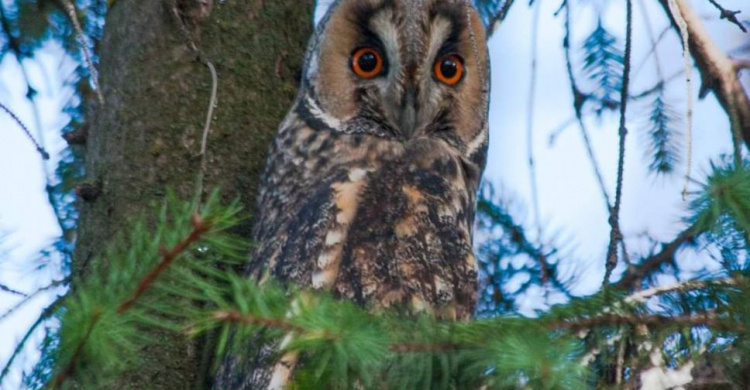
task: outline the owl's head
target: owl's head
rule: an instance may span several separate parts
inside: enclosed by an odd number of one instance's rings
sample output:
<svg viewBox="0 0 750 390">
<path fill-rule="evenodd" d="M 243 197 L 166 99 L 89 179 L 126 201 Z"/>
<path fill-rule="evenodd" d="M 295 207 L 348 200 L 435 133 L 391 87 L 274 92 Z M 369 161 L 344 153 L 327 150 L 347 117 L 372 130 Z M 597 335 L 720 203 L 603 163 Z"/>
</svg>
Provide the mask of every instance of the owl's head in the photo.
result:
<svg viewBox="0 0 750 390">
<path fill-rule="evenodd" d="M 301 92 L 301 97 L 307 116 L 336 131 L 348 133 L 364 133 L 405 142 L 418 137 L 439 137 L 462 153 L 464 157 L 483 166 L 487 140 L 487 117 L 489 82 L 489 69 L 483 24 L 480 17 L 468 0 L 338 0 L 330 9 L 318 27 L 308 49 Z"/>
</svg>

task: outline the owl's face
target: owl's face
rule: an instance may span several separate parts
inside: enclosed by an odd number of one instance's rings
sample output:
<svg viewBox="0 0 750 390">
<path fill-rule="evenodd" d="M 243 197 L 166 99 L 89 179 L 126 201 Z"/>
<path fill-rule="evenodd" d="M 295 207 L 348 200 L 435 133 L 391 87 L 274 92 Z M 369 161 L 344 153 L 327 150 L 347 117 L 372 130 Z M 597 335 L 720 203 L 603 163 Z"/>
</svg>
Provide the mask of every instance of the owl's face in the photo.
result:
<svg viewBox="0 0 750 390">
<path fill-rule="evenodd" d="M 407 141 L 421 137 L 439 137 L 481 168 L 484 164 L 487 135 L 488 66 L 483 25 L 479 16 L 467 0 L 338 0 L 321 23 L 308 52 L 301 93 L 312 114 L 335 131 L 365 133 L 394 140 Z"/>
</svg>

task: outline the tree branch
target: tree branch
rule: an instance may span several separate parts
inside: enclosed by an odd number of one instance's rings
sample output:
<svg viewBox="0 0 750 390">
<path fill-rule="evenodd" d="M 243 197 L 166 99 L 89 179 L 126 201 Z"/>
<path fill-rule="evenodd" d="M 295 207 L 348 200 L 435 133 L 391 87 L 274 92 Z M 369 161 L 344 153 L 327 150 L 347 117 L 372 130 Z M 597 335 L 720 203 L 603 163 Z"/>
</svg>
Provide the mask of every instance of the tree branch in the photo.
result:
<svg viewBox="0 0 750 390">
<path fill-rule="evenodd" d="M 200 239 L 201 236 L 209 230 L 210 226 L 209 222 L 202 220 L 199 216 L 194 215 L 191 221 L 193 228 L 189 235 L 176 244 L 172 249 L 168 251 L 164 248 L 161 249 L 162 260 L 142 279 L 133 295 L 118 307 L 117 312 L 122 313 L 128 310 L 139 298 L 169 266 L 175 259 L 191 245 Z"/>
<path fill-rule="evenodd" d="M 696 239 L 698 235 L 694 232 L 693 225 L 682 232 L 672 241 L 664 245 L 661 251 L 647 258 L 638 265 L 631 266 L 625 272 L 619 282 L 612 286 L 618 289 L 632 289 L 645 277 L 658 270 L 665 264 L 674 262 L 677 251 L 685 245 L 690 243 Z"/>
<path fill-rule="evenodd" d="M 746 146 L 750 147 L 750 100 L 747 93 L 743 88 L 737 75 L 738 68 L 732 60 L 714 43 L 699 16 L 692 8 L 687 0 L 675 0 L 688 27 L 690 52 L 698 67 L 702 81 L 699 97 L 703 98 L 709 91 L 713 92 L 722 107 L 729 116 L 735 138 L 741 137 Z M 668 0 L 658 0 L 670 19 L 674 29 L 679 33 L 679 28 L 669 10 Z"/>
</svg>

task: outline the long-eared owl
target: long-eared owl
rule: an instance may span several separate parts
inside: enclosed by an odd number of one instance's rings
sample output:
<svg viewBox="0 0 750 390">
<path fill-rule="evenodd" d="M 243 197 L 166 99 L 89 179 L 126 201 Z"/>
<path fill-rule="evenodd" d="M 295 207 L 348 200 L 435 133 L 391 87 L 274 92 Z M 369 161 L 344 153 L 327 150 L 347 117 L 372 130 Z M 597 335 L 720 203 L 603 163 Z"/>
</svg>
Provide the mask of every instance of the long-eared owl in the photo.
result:
<svg viewBox="0 0 750 390">
<path fill-rule="evenodd" d="M 260 278 L 270 277 L 330 291 L 336 296 L 368 306 L 404 306 L 414 310 L 431 310 L 443 318 L 468 319 L 473 311 L 477 293 L 477 275 L 472 243 L 475 195 L 485 163 L 488 140 L 489 67 L 482 20 L 468 0 L 340 0 L 334 3 L 319 25 L 308 47 L 298 98 L 284 120 L 271 147 L 261 185 L 253 234 L 256 245 L 249 271 Z"/>
</svg>

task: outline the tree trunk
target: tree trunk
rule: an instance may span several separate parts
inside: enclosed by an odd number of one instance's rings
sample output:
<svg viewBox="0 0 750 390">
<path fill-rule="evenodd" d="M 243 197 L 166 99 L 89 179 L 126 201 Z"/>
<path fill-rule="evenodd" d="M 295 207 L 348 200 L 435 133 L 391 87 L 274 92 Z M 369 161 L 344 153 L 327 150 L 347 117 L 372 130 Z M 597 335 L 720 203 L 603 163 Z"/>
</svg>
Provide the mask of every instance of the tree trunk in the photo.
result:
<svg viewBox="0 0 750 390">
<path fill-rule="evenodd" d="M 79 235 L 73 267 L 73 275 L 84 275 L 89 261 L 94 261 L 113 234 L 123 229 L 129 219 L 148 211 L 154 202 L 162 200 L 167 188 L 172 188 L 185 200 L 193 195 L 197 175 L 201 169 L 200 146 L 212 85 L 209 69 L 195 59 L 169 1 L 119 0 L 110 8 L 100 49 L 100 81 L 105 103 L 92 107 L 86 157 L 87 183 L 98 187 L 98 196 L 87 196 L 80 203 Z M 313 0 L 251 0 L 217 2 L 201 16 L 183 12 L 190 19 L 187 25 L 202 56 L 214 64 L 218 73 L 218 98 L 207 146 L 207 167 L 204 188 L 220 187 L 225 201 L 239 197 L 248 211 L 253 209 L 257 178 L 263 168 L 267 148 L 281 120 L 295 97 L 304 48 L 312 28 Z M 144 367 L 127 375 L 113 387 L 128 389 L 184 389 L 205 387 L 205 360 L 196 344 L 180 337 L 164 335 L 163 342 L 143 351 Z M 184 12 L 187 3 L 201 4 L 200 0 L 176 0 Z M 240 233 L 249 237 L 249 223 L 240 229 Z"/>
</svg>

